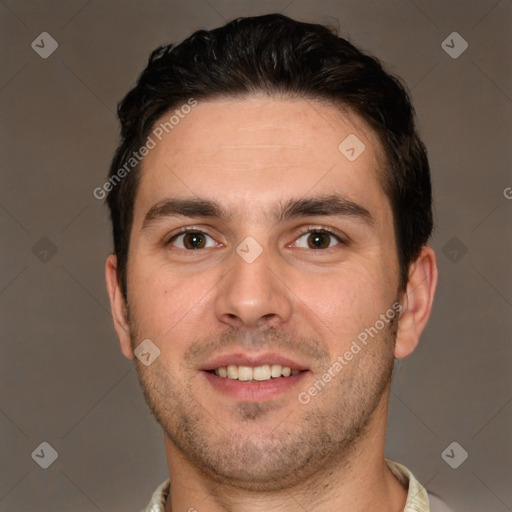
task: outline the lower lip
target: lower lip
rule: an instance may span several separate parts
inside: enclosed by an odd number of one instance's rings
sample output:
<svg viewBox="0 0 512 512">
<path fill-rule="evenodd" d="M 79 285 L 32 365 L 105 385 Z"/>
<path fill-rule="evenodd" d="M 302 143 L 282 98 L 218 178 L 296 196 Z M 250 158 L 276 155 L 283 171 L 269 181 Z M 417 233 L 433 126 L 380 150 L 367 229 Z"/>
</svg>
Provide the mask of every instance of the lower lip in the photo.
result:
<svg viewBox="0 0 512 512">
<path fill-rule="evenodd" d="M 275 378 L 266 381 L 252 382 L 242 381 L 220 377 L 207 371 L 202 371 L 205 377 L 213 388 L 225 395 L 230 396 L 238 400 L 255 402 L 268 400 L 290 391 L 293 388 L 306 376 L 307 371 L 302 371 L 294 376 Z"/>
</svg>

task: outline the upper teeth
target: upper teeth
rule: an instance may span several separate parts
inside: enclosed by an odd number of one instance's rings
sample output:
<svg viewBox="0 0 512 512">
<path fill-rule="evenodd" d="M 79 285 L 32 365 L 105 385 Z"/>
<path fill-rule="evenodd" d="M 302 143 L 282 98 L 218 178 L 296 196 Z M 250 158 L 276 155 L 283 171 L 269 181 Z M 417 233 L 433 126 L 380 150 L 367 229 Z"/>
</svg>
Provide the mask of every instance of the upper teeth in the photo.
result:
<svg viewBox="0 0 512 512">
<path fill-rule="evenodd" d="M 255 367 L 231 365 L 220 367 L 215 370 L 215 374 L 220 377 L 243 381 L 249 381 L 254 380 L 259 381 L 270 380 L 271 378 L 286 377 L 298 374 L 299 370 L 292 371 L 290 367 L 275 364 L 273 365 L 264 365 Z"/>
</svg>

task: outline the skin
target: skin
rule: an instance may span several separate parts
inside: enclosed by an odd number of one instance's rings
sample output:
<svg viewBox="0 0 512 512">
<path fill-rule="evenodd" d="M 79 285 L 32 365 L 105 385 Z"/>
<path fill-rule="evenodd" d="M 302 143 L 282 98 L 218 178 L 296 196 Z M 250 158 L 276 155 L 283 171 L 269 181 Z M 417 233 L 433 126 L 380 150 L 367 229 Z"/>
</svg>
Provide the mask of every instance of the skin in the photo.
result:
<svg viewBox="0 0 512 512">
<path fill-rule="evenodd" d="M 436 260 L 432 249 L 425 246 L 411 267 L 406 291 L 398 291 L 398 264 L 391 208 L 378 179 L 384 160 L 376 134 L 355 114 L 314 100 L 255 97 L 201 102 L 145 158 L 135 204 L 127 271 L 128 307 L 124 302 L 117 277 L 115 255 L 107 257 L 106 277 L 115 326 L 124 356 L 134 359 L 133 349 L 147 337 L 160 349 L 160 355 L 149 367 L 136 360 L 138 373 L 148 403 L 162 426 L 172 488 L 165 511 L 197 510 L 201 512 L 289 511 L 304 510 L 352 512 L 402 512 L 407 493 L 384 464 L 384 447 L 392 360 L 412 354 L 430 314 L 437 280 Z M 213 388 L 199 369 L 211 357 L 235 351 L 254 353 L 274 351 L 298 362 L 308 369 L 297 384 L 276 397 L 256 402 L 238 400 Z M 289 200 L 340 195 L 370 212 L 372 223 L 352 215 L 316 215 L 280 220 L 270 214 Z M 307 404 L 299 403 L 298 394 L 309 389 L 349 347 L 358 334 L 374 324 L 398 300 L 403 306 L 400 318 L 388 324 Z M 230 218 L 171 216 L 158 217 L 144 226 L 145 215 L 156 205 L 169 198 L 201 198 L 218 202 Z M 367 149 L 352 163 L 337 148 L 349 134 L 356 134 Z M 191 239 L 174 236 L 184 226 L 207 234 L 205 248 L 192 250 L 181 244 Z M 255 239 L 263 252 L 249 264 L 235 250 L 247 236 Z M 321 238 L 329 248 L 316 250 L 308 244 L 320 228 L 340 236 Z"/>
</svg>

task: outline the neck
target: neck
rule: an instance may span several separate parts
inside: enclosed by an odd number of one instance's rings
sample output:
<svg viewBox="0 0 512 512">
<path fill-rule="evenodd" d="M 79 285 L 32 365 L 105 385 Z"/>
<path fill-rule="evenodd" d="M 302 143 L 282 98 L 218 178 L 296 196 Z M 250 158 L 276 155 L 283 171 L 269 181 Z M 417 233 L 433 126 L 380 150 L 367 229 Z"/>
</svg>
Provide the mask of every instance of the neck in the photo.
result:
<svg viewBox="0 0 512 512">
<path fill-rule="evenodd" d="M 204 473 L 187 459 L 166 436 L 166 448 L 171 484 L 171 489 L 166 504 L 166 512 L 171 512 L 181 510 L 205 512 L 291 512 L 300 509 L 322 512 L 366 512 L 370 510 L 378 510 L 382 512 L 402 512 L 405 505 L 407 492 L 390 471 L 384 460 L 385 428 L 387 405 L 387 397 L 378 406 L 365 434 L 343 460 L 335 454 L 308 477 L 299 482 L 276 491 L 249 491 L 224 483 L 220 483 Z"/>
</svg>

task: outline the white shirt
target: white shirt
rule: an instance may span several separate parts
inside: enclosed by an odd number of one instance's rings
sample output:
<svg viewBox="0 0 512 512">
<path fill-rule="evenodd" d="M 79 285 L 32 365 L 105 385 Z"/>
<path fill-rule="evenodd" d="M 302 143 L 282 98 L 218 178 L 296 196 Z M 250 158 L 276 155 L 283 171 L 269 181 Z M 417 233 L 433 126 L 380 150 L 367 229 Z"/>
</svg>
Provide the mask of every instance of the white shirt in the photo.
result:
<svg viewBox="0 0 512 512">
<path fill-rule="evenodd" d="M 388 466 L 400 482 L 408 487 L 407 501 L 403 512 L 451 512 L 444 502 L 437 497 L 428 494 L 426 490 L 416 479 L 412 473 L 405 466 L 389 460 L 385 460 Z M 170 481 L 168 478 L 157 488 L 153 494 L 150 502 L 142 512 L 165 512 L 165 502 L 169 493 Z"/>
</svg>

